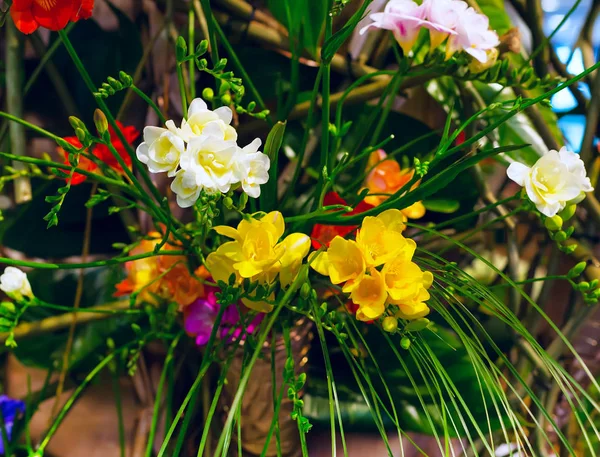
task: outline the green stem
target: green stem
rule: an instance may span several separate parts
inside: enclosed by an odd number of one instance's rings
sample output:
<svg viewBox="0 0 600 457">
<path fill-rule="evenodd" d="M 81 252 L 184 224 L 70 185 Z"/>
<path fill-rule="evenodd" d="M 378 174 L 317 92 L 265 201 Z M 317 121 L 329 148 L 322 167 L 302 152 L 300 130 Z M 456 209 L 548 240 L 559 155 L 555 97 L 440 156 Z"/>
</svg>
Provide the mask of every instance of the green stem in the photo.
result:
<svg viewBox="0 0 600 457">
<path fill-rule="evenodd" d="M 131 85 L 130 88 L 133 91 L 149 105 L 155 112 L 159 118 L 160 122 L 164 125 L 167 121 L 159 107 L 155 103 L 155 102 L 142 91 L 134 85 Z"/>
<path fill-rule="evenodd" d="M 112 373 L 112 383 L 113 391 L 115 399 L 115 404 L 117 416 L 117 422 L 119 439 L 120 451 L 120 457 L 126 457 L 126 442 L 124 420 L 123 415 L 122 400 L 121 389 L 119 383 L 119 371 L 118 366 L 113 369 L 111 369 Z"/>
<path fill-rule="evenodd" d="M 8 111 L 14 114 L 15 117 L 19 118 L 23 117 L 23 95 L 22 88 L 23 66 L 23 35 L 16 28 L 11 17 L 6 20 L 6 103 Z M 11 150 L 15 155 L 22 156 L 26 156 L 27 152 L 26 147 L 27 146 L 26 139 L 25 130 L 22 123 L 12 123 L 9 125 Z M 29 176 L 25 175 L 15 179 L 14 186 L 15 200 L 17 204 L 29 201 L 32 197 L 32 190 Z M 19 162 L 13 162 L 13 166 L 16 170 L 21 171 L 25 169 L 24 164 Z"/>
<path fill-rule="evenodd" d="M 0 257 L 0 264 L 11 266 L 28 267 L 38 269 L 47 269 L 51 270 L 89 268 L 101 267 L 125 263 L 129 261 L 164 255 L 173 256 L 183 256 L 187 255 L 187 251 L 173 250 L 165 250 L 166 251 L 140 253 L 136 255 L 130 256 L 113 258 L 83 263 L 53 263 L 45 262 L 23 261 L 4 257 Z"/>
<path fill-rule="evenodd" d="M 89 384 L 103 368 L 115 358 L 115 356 L 137 345 L 139 341 L 133 341 L 108 355 L 87 375 L 83 381 L 75 390 L 71 396 L 64 405 L 40 444 L 36 452 L 35 456 L 43 456 L 45 449 L 56 432 L 68 412 L 74 404 L 77 399 Z"/>
<path fill-rule="evenodd" d="M 213 25 L 229 57 L 232 62 L 235 69 L 239 74 L 243 81 L 245 86 L 248 87 L 250 93 L 260 108 L 260 109 L 264 111 L 268 109 L 264 101 L 250 77 L 244 68 L 233 48 L 229 42 L 225 34 L 211 12 L 208 19 Z M 273 119 L 269 113 L 265 119 L 271 128 L 274 124 Z"/>
<path fill-rule="evenodd" d="M 188 14 L 188 46 L 189 54 L 187 55 L 193 56 L 195 51 L 195 15 L 193 7 L 193 2 L 190 2 L 190 6 Z M 189 67 L 190 97 L 192 100 L 196 98 L 195 75 L 195 63 L 193 57 L 189 62 Z"/>
<path fill-rule="evenodd" d="M 158 424 L 158 421 L 161 414 L 160 407 L 161 409 L 162 393 L 166 379 L 167 373 L 171 368 L 172 363 L 175 350 L 183 333 L 184 332 L 180 332 L 171 343 L 164 361 L 164 365 L 156 392 L 155 401 L 150 432 L 148 438 L 147 446 L 145 456 L 147 457 L 151 457 L 154 440 Z"/>
<path fill-rule="evenodd" d="M 270 317 L 257 340 L 255 349 L 245 371 L 240 380 L 238 389 L 232 403 L 220 437 L 215 451 L 214 456 L 220 455 L 224 445 L 227 430 L 231 429 L 237 408 L 241 401 L 248 383 L 253 368 L 261 352 L 267 337 L 281 311 L 287 303 L 291 300 L 293 295 L 304 280 L 308 271 L 308 265 L 303 265 L 294 281 L 283 296 L 281 300 L 270 314 Z"/>
<path fill-rule="evenodd" d="M 183 113 L 184 113 L 184 118 L 187 118 L 188 107 L 187 94 L 186 95 L 185 80 L 184 82 L 182 63 L 177 63 L 176 68 L 180 93 Z"/>
</svg>

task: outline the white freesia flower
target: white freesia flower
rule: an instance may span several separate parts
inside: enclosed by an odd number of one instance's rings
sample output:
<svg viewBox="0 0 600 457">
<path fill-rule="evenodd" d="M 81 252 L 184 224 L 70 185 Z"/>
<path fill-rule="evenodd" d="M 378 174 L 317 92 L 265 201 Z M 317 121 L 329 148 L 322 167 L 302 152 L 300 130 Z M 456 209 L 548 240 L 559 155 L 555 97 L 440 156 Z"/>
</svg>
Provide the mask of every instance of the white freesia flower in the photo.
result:
<svg viewBox="0 0 600 457">
<path fill-rule="evenodd" d="M 3 275 L 0 276 L 0 289 L 8 295 L 19 298 L 24 296 L 27 297 L 34 297 L 26 274 L 19 269 L 11 266 L 5 268 Z"/>
<path fill-rule="evenodd" d="M 268 182 L 269 158 L 258 150 L 262 142 L 257 139 L 243 149 L 237 145 L 237 132 L 230 124 L 232 120 L 232 111 L 227 107 L 221 107 L 212 111 L 201 98 L 197 98 L 190 103 L 187 119 L 183 120 L 181 126 L 177 127 L 171 119 L 165 123 L 166 128 L 156 127 L 145 127 L 144 132 L 144 142 L 137 147 L 136 155 L 141 162 L 147 165 L 150 172 L 154 173 L 167 172 L 168 176 L 175 178 L 171 184 L 171 188 L 177 197 L 177 203 L 184 208 L 192 206 L 199 197 L 201 191 L 226 193 L 234 186 L 240 185 L 248 195 L 255 198 L 260 195 L 260 185 Z"/>
<path fill-rule="evenodd" d="M 497 33 L 489 29 L 489 18 L 483 14 L 479 13 L 472 8 L 469 8 L 459 14 L 455 28 L 456 34 L 449 37 L 446 49 L 447 56 L 451 56 L 456 51 L 463 50 L 481 63 L 486 63 L 489 57 L 488 51 L 500 44 Z"/>
<path fill-rule="evenodd" d="M 212 192 L 218 191 L 222 193 L 228 192 L 232 185 L 240 182 L 237 172 L 236 163 L 238 146 L 235 141 L 226 141 L 214 136 L 206 135 L 201 135 L 191 139 L 184 154 L 181 158 L 180 165 L 182 169 L 194 173 L 196 177 L 196 184 L 200 187 Z"/>
<path fill-rule="evenodd" d="M 238 174 L 244 191 L 249 197 L 258 198 L 261 192 L 260 185 L 267 183 L 269 178 L 270 161 L 268 156 L 257 149 L 261 146 L 261 140 L 257 138 L 251 143 L 245 147 L 238 150 L 238 154 L 236 159 L 237 163 Z"/>
<path fill-rule="evenodd" d="M 590 180 L 586 175 L 585 166 L 579 155 L 563 147 L 559 152 L 552 150 L 543 155 L 531 168 L 521 163 L 515 162 L 508 167 L 507 172 L 509 178 L 524 187 L 529 198 L 541 213 L 549 217 L 556 215 L 568 204 L 577 203 L 585 197 L 585 192 L 593 191 Z"/>
<path fill-rule="evenodd" d="M 178 128 L 178 133 L 186 142 L 190 142 L 193 138 L 203 135 L 209 135 L 216 136 L 227 141 L 233 141 L 237 140 L 237 132 L 230 124 L 232 120 L 232 112 L 230 108 L 225 106 L 212 110 L 208 109 L 206 102 L 200 98 L 196 98 L 189 105 L 187 120 L 183 119 L 180 130 Z"/>
<path fill-rule="evenodd" d="M 202 187 L 197 185 L 195 173 L 191 171 L 179 170 L 175 176 L 175 178 L 171 184 L 171 189 L 176 195 L 177 204 L 182 208 L 187 208 L 193 206 L 196 201 L 198 200 Z"/>
<path fill-rule="evenodd" d="M 154 173 L 167 172 L 169 177 L 175 176 L 179 165 L 180 158 L 185 149 L 185 144 L 182 138 L 177 134 L 177 130 L 172 120 L 166 122 L 167 129 L 151 126 L 145 127 L 143 132 L 144 140 L 138 147 L 136 151 L 136 155 L 141 162 L 147 165 L 150 172 Z"/>
</svg>

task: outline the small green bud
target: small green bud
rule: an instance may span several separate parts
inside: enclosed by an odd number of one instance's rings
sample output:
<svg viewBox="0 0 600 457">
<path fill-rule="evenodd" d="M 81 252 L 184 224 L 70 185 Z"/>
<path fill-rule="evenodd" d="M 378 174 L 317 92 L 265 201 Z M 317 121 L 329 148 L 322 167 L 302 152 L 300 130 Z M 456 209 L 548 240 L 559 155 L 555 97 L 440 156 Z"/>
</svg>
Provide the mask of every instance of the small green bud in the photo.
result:
<svg viewBox="0 0 600 457">
<path fill-rule="evenodd" d="M 300 289 L 300 296 L 305 300 L 309 298 L 311 293 L 311 288 L 310 284 L 306 283 L 303 283 Z"/>
<path fill-rule="evenodd" d="M 578 285 L 578 289 L 581 291 L 588 291 L 590 288 L 590 283 L 586 281 L 581 281 Z"/>
<path fill-rule="evenodd" d="M 222 82 L 219 88 L 219 93 L 222 95 L 229 91 L 231 89 L 231 85 L 229 82 L 225 81 L 223 82 Z"/>
<path fill-rule="evenodd" d="M 559 216 L 565 221 L 571 219 L 574 215 L 576 211 L 578 205 L 572 204 L 567 206 L 559 213 Z"/>
<path fill-rule="evenodd" d="M 247 110 L 248 108 L 248 111 L 252 112 L 254 110 L 256 106 L 256 102 L 255 101 L 251 101 L 248 105 Z"/>
<path fill-rule="evenodd" d="M 108 122 L 105 114 L 99 109 L 95 109 L 93 117 L 94 123 L 99 134 L 101 137 L 107 130 L 108 132 Z"/>
<path fill-rule="evenodd" d="M 410 348 L 411 344 L 411 340 L 407 337 L 406 336 L 402 338 L 400 342 L 400 346 L 404 349 L 407 350 Z"/>
<path fill-rule="evenodd" d="M 197 46 L 195 51 L 195 55 L 198 56 L 203 55 L 208 49 L 208 41 L 206 40 L 202 40 Z"/>
<path fill-rule="evenodd" d="M 599 282 L 599 280 L 598 279 L 594 279 L 590 281 L 590 287 L 592 290 L 597 289 Z"/>
<path fill-rule="evenodd" d="M 558 215 L 556 215 L 551 217 L 547 217 L 544 222 L 545 227 L 549 230 L 552 231 L 556 231 L 561 230 L 563 223 L 563 219 Z"/>
<path fill-rule="evenodd" d="M 554 240 L 558 242 L 562 242 L 566 240 L 568 237 L 566 233 L 567 232 L 561 231 L 557 231 L 554 236 Z"/>
<path fill-rule="evenodd" d="M 75 131 L 78 128 L 85 129 L 85 124 L 78 118 L 74 116 L 70 116 L 68 119 L 70 124 Z"/>
<path fill-rule="evenodd" d="M 203 89 L 202 94 L 202 98 L 208 101 L 212 101 L 214 97 L 214 92 L 212 88 L 208 87 L 207 87 Z"/>
<path fill-rule="evenodd" d="M 571 253 L 572 255 L 577 248 L 577 244 L 570 244 L 572 245 L 565 246 L 561 248 L 562 252 L 563 252 L 570 255 Z"/>
<path fill-rule="evenodd" d="M 0 303 L 0 314 L 7 315 L 5 314 L 11 315 L 15 313 L 16 312 L 16 308 L 14 304 L 14 303 L 8 301 L 4 301 Z"/>
<path fill-rule="evenodd" d="M 398 327 L 398 322 L 397 318 L 390 316 L 386 316 L 388 317 L 385 317 L 382 323 L 383 330 L 389 333 L 395 333 Z"/>
<path fill-rule="evenodd" d="M 84 144 L 87 142 L 87 135 L 85 131 L 81 128 L 76 128 L 75 131 L 76 136 L 81 143 Z"/>
<path fill-rule="evenodd" d="M 233 206 L 233 199 L 230 197 L 225 197 L 223 200 L 223 204 L 227 209 L 231 209 Z"/>
<path fill-rule="evenodd" d="M 587 264 L 584 260 L 575 265 L 567 274 L 568 278 L 572 279 L 580 276 L 586 268 Z"/>
<path fill-rule="evenodd" d="M 185 40 L 182 36 L 179 36 L 176 42 L 176 57 L 178 62 L 180 62 L 186 57 L 187 51 L 187 44 Z"/>
<path fill-rule="evenodd" d="M 227 93 L 226 93 L 221 96 L 221 100 L 224 105 L 230 105 L 232 101 L 231 95 Z"/>
</svg>

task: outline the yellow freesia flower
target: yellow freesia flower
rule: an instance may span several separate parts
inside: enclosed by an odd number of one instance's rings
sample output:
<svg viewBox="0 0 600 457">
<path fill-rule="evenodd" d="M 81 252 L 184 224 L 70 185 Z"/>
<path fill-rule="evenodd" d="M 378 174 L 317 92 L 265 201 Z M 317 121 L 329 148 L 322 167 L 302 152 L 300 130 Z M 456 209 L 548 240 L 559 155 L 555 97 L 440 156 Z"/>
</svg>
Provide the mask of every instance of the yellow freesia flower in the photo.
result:
<svg viewBox="0 0 600 457">
<path fill-rule="evenodd" d="M 381 265 L 399 256 L 403 251 L 410 250 L 414 251 L 416 245 L 414 241 L 406 238 L 401 233 L 405 226 L 404 221 L 404 217 L 399 210 L 392 209 L 385 211 L 376 217 L 365 217 L 362 225 L 356 236 L 356 241 L 363 252 L 367 266 L 372 267 Z"/>
<path fill-rule="evenodd" d="M 427 271 L 423 272 L 416 264 L 410 262 L 402 266 L 400 263 L 382 273 L 386 279 L 386 287 L 390 296 L 388 303 L 398 305 L 398 310 L 395 317 L 406 319 L 415 319 L 423 317 L 429 314 L 430 310 L 425 302 L 431 298 L 428 290 L 431 286 L 433 281 L 433 277 L 432 273 Z M 404 274 L 399 270 L 404 267 Z M 398 298 L 394 300 L 392 293 Z M 393 284 L 392 289 L 389 284 Z"/>
<path fill-rule="evenodd" d="M 386 301 L 388 296 L 383 278 L 379 271 L 371 267 L 368 275 L 362 276 L 356 283 L 352 290 L 350 297 L 354 304 L 358 305 L 358 309 L 356 315 L 358 320 L 365 321 L 373 320 L 378 318 L 384 313 Z"/>
<path fill-rule="evenodd" d="M 236 228 L 225 226 L 213 227 L 216 232 L 233 240 L 225 243 L 207 257 L 206 265 L 214 279 L 227 282 L 231 274 L 235 274 L 238 283 L 246 278 L 263 283 L 269 284 L 276 280 L 278 275 L 282 286 L 287 286 L 295 279 L 301 266 L 303 260 L 308 253 L 310 246 L 310 238 L 306 235 L 299 233 L 294 233 L 279 241 L 285 230 L 283 215 L 277 211 L 273 211 L 258 219 L 254 217 L 248 220 L 242 220 Z M 270 310 L 271 305 L 248 301 L 246 305 L 256 310 L 265 312 Z"/>
<path fill-rule="evenodd" d="M 345 239 L 337 235 L 331 242 L 327 252 L 321 252 L 315 260 L 311 263 L 311 267 L 323 275 L 328 276 L 333 284 L 347 283 L 343 289 L 346 293 L 351 289 L 353 284 L 363 276 L 365 271 L 366 265 L 363 252 L 359 246 L 355 241 Z"/>
</svg>

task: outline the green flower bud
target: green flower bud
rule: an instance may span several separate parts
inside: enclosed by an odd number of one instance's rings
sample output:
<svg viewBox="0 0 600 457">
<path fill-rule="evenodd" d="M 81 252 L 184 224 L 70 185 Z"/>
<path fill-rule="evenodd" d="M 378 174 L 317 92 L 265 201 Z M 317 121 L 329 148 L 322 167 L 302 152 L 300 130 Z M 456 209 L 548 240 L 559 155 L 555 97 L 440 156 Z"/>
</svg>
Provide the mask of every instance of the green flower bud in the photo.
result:
<svg viewBox="0 0 600 457">
<path fill-rule="evenodd" d="M 411 344 L 411 340 L 407 337 L 406 336 L 402 338 L 400 342 L 400 346 L 404 349 L 407 350 L 410 348 Z"/>
<path fill-rule="evenodd" d="M 80 128 L 76 128 L 75 131 L 76 136 L 81 143 L 84 144 L 87 142 L 87 136 L 86 132 L 82 129 Z"/>
<path fill-rule="evenodd" d="M 305 300 L 309 298 L 311 293 L 311 288 L 310 284 L 306 283 L 303 283 L 300 289 L 300 296 Z"/>
<path fill-rule="evenodd" d="M 554 240 L 558 242 L 562 242 L 566 240 L 568 238 L 566 233 L 563 231 L 557 231 L 554 236 Z"/>
<path fill-rule="evenodd" d="M 572 279 L 577 277 L 581 275 L 585 269 L 587 265 L 586 261 L 582 261 L 574 266 L 567 274 L 568 277 Z"/>
<path fill-rule="evenodd" d="M 581 291 L 587 291 L 590 289 L 590 285 L 589 282 L 585 281 L 581 281 L 578 285 L 578 289 Z"/>
<path fill-rule="evenodd" d="M 68 119 L 70 124 L 75 131 L 78 128 L 85 129 L 85 124 L 78 118 L 74 116 L 70 116 Z"/>
<path fill-rule="evenodd" d="M 0 303 L 0 314 L 5 315 L 12 315 L 16 312 L 16 308 L 14 304 L 14 303 L 8 301 L 4 301 Z"/>
<path fill-rule="evenodd" d="M 390 316 L 386 316 L 388 317 L 385 317 L 382 323 L 383 330 L 389 333 L 395 333 L 398 327 L 398 322 L 397 318 Z"/>
<path fill-rule="evenodd" d="M 203 89 L 202 94 L 202 98 L 208 101 L 212 101 L 214 97 L 214 92 L 212 88 L 208 87 L 207 87 Z"/>
<path fill-rule="evenodd" d="M 551 231 L 556 231 L 561 230 L 563 223 L 563 219 L 558 215 L 554 215 L 556 216 L 549 217 L 545 219 L 544 224 L 547 229 Z"/>
<path fill-rule="evenodd" d="M 223 204 L 227 209 L 231 209 L 233 206 L 233 199 L 230 197 L 225 197 L 223 200 Z"/>
<path fill-rule="evenodd" d="M 572 218 L 576 211 L 577 207 L 574 203 L 570 205 L 566 206 L 559 214 L 560 217 L 565 221 L 570 220 L 568 219 Z"/>
<path fill-rule="evenodd" d="M 108 122 L 105 114 L 99 109 L 95 109 L 93 117 L 94 123 L 99 134 L 101 137 L 107 130 L 108 132 Z"/>
<path fill-rule="evenodd" d="M 227 93 L 226 93 L 221 96 L 221 100 L 224 105 L 230 105 L 232 101 L 231 95 Z"/>
</svg>

